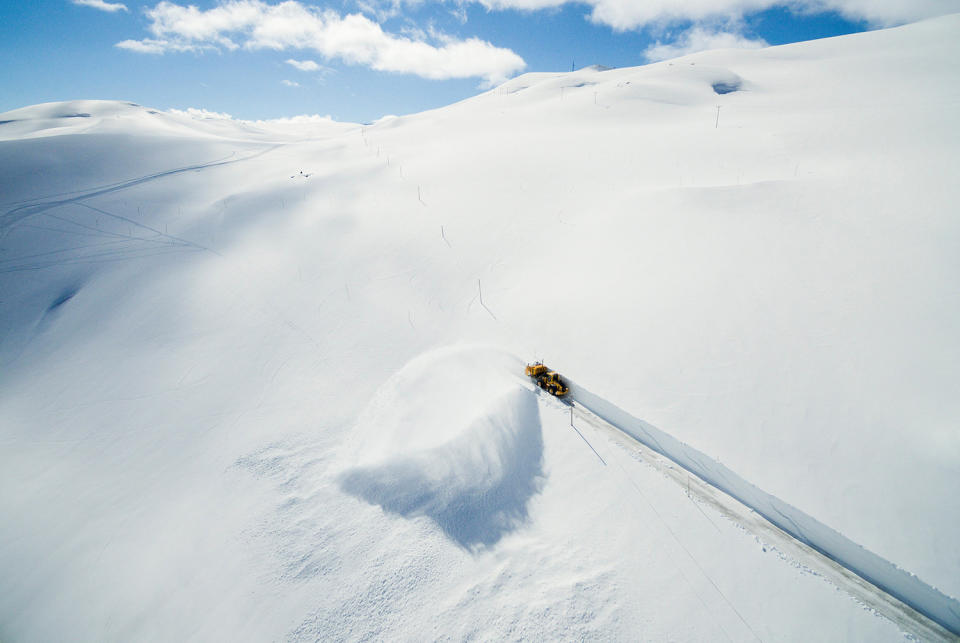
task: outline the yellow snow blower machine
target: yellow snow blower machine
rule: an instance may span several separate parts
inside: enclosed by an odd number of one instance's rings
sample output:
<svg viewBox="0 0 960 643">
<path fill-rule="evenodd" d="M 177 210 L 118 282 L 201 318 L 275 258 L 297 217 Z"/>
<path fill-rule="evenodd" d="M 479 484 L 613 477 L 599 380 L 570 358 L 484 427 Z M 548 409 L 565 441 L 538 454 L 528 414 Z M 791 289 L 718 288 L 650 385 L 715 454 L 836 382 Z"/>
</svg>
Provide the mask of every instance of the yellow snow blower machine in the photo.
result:
<svg viewBox="0 0 960 643">
<path fill-rule="evenodd" d="M 563 397 L 569 393 L 569 387 L 563 381 L 558 373 L 554 371 L 550 371 L 542 362 L 537 362 L 531 365 L 527 365 L 525 371 L 526 375 L 532 378 L 536 385 L 553 395 L 557 397 Z"/>
</svg>

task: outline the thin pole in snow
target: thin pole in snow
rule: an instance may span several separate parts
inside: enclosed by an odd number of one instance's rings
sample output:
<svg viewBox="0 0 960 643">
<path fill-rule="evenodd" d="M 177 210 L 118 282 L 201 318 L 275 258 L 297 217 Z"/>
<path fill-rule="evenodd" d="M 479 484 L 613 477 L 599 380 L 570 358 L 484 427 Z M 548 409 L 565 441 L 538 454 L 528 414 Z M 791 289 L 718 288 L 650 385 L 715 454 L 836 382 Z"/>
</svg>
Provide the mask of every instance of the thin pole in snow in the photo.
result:
<svg viewBox="0 0 960 643">
<path fill-rule="evenodd" d="M 719 116 L 721 106 L 718 105 L 717 108 L 716 120 L 715 124 L 715 128 L 718 128 Z"/>
<path fill-rule="evenodd" d="M 577 429 L 573 423 L 573 408 L 571 405 L 570 410 L 570 425 L 574 430 L 595 454 L 604 466 L 607 466 L 607 464 L 600 454 L 596 450 L 590 443 L 582 433 Z"/>
</svg>

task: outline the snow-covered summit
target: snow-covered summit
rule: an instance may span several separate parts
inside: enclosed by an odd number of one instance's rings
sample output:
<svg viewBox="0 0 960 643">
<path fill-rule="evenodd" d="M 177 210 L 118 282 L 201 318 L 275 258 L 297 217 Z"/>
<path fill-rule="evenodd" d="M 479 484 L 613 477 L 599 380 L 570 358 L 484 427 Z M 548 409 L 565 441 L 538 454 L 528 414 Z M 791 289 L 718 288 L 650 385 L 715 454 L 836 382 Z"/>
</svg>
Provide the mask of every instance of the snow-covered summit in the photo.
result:
<svg viewBox="0 0 960 643">
<path fill-rule="evenodd" d="M 0 140 L 9 140 L 71 134 L 98 134 L 127 132 L 143 136 L 150 135 L 192 137 L 210 137 L 261 140 L 303 138 L 339 133 L 356 126 L 349 123 L 337 123 L 328 117 L 303 116 L 262 121 L 248 121 L 233 119 L 230 115 L 198 109 L 160 111 L 126 101 L 74 100 L 41 104 L 0 113 Z"/>
</svg>

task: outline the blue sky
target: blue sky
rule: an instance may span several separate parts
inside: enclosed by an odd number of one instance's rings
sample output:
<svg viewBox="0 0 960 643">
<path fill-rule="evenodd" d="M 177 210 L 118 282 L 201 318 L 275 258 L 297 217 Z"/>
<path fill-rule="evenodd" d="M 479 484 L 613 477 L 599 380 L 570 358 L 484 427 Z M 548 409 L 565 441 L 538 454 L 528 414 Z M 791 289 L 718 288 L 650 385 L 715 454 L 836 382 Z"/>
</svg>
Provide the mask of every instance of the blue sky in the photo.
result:
<svg viewBox="0 0 960 643">
<path fill-rule="evenodd" d="M 523 71 L 561 71 L 596 63 L 617 67 L 639 65 L 656 58 L 717 46 L 757 47 L 831 36 L 921 19 L 950 9 L 953 0 L 792 0 L 789 6 L 775 0 L 578 0 L 346 0 L 331 2 L 320 0 L 252 0 L 196 1 L 193 8 L 181 1 L 41 0 L 0 3 L 0 111 L 48 101 L 91 98 L 128 100 L 160 109 L 196 107 L 253 120 L 315 113 L 356 122 L 371 121 L 385 114 L 404 114 L 449 104 Z"/>
</svg>

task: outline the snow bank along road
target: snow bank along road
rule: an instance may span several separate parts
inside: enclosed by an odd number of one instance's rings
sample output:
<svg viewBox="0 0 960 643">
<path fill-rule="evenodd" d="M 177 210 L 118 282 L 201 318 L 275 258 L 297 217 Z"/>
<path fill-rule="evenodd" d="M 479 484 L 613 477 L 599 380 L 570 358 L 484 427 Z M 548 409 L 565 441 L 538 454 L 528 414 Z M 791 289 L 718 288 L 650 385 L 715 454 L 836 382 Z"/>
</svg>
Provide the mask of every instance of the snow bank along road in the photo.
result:
<svg viewBox="0 0 960 643">
<path fill-rule="evenodd" d="M 570 381 L 572 403 L 577 416 L 602 429 L 604 423 L 675 463 L 704 482 L 757 513 L 774 526 L 806 547 L 799 548 L 814 556 L 818 553 L 881 590 L 886 596 L 822 560 L 820 566 L 833 581 L 907 630 L 919 635 L 924 639 L 960 637 L 960 603 L 927 584 L 914 575 L 871 552 L 807 514 L 758 488 L 720 463 L 582 387 Z M 730 513 L 744 524 L 762 528 L 758 521 L 749 517 L 745 511 L 737 511 L 737 503 L 726 502 L 701 483 L 695 481 L 698 494 L 709 498 L 723 512 Z M 766 535 L 777 535 L 768 529 Z M 790 539 L 779 538 L 780 543 Z"/>
</svg>

